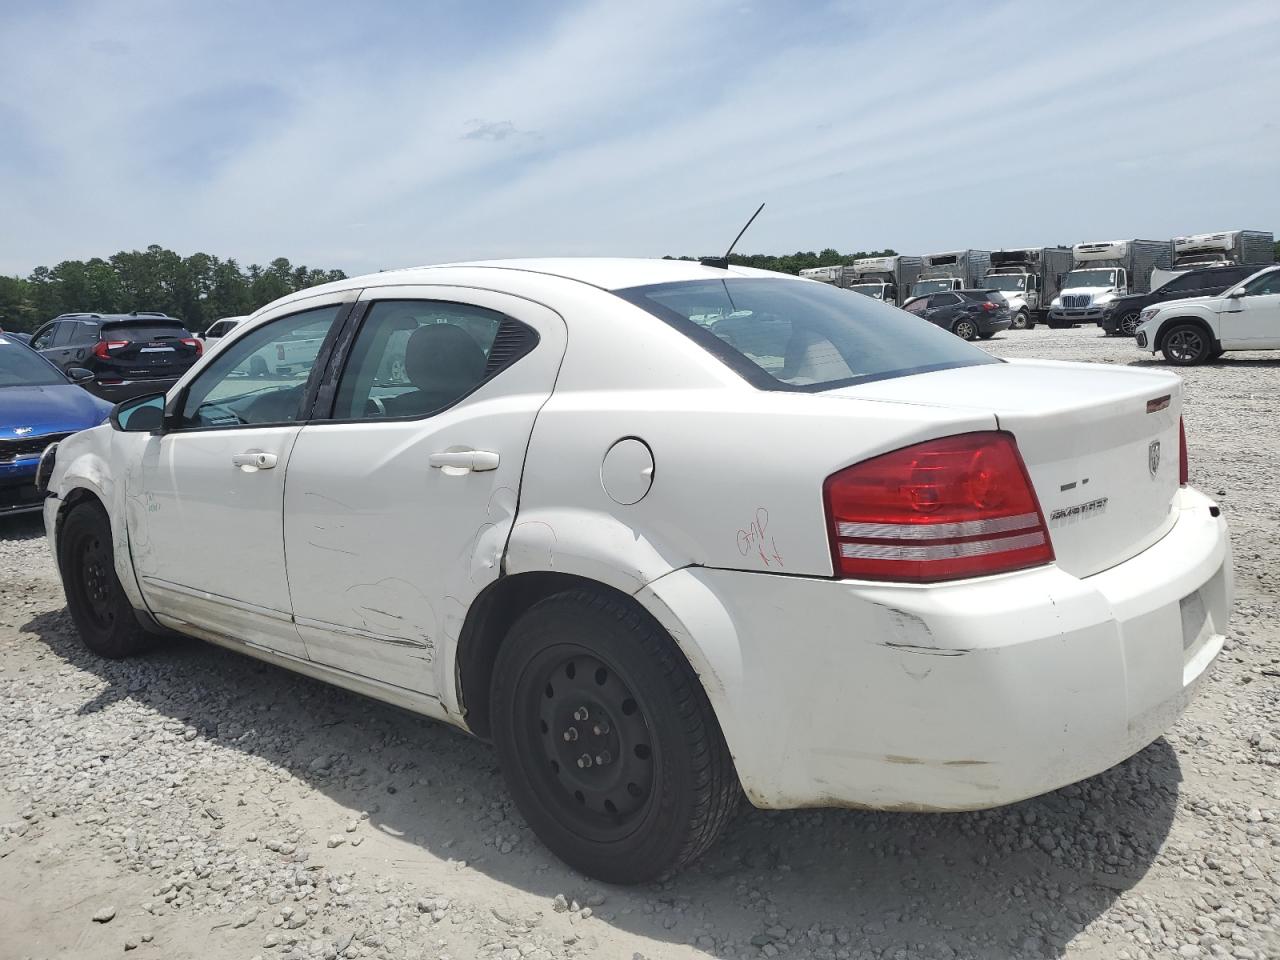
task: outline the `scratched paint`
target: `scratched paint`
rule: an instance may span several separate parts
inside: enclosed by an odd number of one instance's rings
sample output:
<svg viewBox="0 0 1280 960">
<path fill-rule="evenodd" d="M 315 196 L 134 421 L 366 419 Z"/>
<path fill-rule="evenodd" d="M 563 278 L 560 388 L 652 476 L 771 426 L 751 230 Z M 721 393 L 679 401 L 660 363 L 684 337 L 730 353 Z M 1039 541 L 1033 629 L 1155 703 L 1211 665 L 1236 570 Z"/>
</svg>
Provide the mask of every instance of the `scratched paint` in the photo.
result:
<svg viewBox="0 0 1280 960">
<path fill-rule="evenodd" d="M 738 550 L 741 556 L 746 557 L 751 556 L 760 560 L 766 568 L 784 568 L 783 558 L 778 550 L 774 536 L 769 531 L 769 514 L 766 508 L 758 507 L 752 521 L 744 528 L 738 530 L 736 536 Z"/>
</svg>

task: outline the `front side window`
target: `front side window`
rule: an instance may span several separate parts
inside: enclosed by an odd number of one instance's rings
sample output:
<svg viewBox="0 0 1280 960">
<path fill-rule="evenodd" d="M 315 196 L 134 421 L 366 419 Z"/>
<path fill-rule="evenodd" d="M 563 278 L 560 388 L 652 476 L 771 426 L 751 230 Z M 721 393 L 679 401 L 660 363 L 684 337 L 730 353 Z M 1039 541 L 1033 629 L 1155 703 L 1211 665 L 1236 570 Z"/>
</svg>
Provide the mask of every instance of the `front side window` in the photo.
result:
<svg viewBox="0 0 1280 960">
<path fill-rule="evenodd" d="M 239 339 L 210 363 L 190 385 L 183 403 L 179 427 L 186 428 L 229 427 L 291 422 L 298 419 L 308 379 L 329 330 L 344 305 L 333 305 L 302 312 L 267 323 Z"/>
<path fill-rule="evenodd" d="M 340 420 L 424 417 L 452 406 L 493 375 L 529 351 L 538 339 L 531 329 L 495 311 L 467 304 L 425 301 L 376 301 L 369 309 L 352 346 L 350 357 L 338 385 L 333 417 Z"/>
<path fill-rule="evenodd" d="M 30 346 L 34 349 L 43 349 L 51 346 L 56 324 L 49 324 L 34 335 L 30 342 Z"/>
<path fill-rule="evenodd" d="M 753 385 L 765 389 L 819 390 L 899 376 L 1000 361 L 935 326 L 888 305 L 831 287 L 790 280 L 738 278 L 678 282 L 615 291 L 617 295 L 672 325 L 733 368 Z"/>
<path fill-rule="evenodd" d="M 1280 294 L 1280 270 L 1275 270 L 1254 279 L 1245 290 L 1247 296 L 1259 296 Z"/>
</svg>

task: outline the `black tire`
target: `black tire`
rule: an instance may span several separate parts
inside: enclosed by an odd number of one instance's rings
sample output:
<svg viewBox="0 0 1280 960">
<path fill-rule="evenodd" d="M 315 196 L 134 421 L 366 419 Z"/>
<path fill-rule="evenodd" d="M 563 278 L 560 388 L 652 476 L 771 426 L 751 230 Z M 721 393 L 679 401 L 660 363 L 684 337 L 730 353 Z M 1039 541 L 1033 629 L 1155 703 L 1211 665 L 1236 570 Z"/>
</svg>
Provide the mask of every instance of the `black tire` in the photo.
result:
<svg viewBox="0 0 1280 960">
<path fill-rule="evenodd" d="M 1140 324 L 1140 311 L 1128 311 L 1117 319 L 1115 330 L 1115 334 L 1133 337 L 1136 333 L 1137 329 Z"/>
<path fill-rule="evenodd" d="M 491 690 L 491 728 L 500 763 L 516 805 L 545 846 L 572 867 L 605 883 L 632 884 L 653 880 L 689 864 L 709 848 L 735 811 L 741 792 L 730 753 L 700 682 L 671 638 L 641 607 L 602 592 L 576 590 L 546 598 L 527 611 L 509 631 L 495 664 Z"/>
<path fill-rule="evenodd" d="M 979 338 L 983 340 L 990 340 L 995 334 L 994 330 L 993 332 L 980 333 Z"/>
<path fill-rule="evenodd" d="M 1031 321 L 1028 311 L 1024 310 L 1019 310 L 1014 316 L 1011 323 L 1011 329 L 1020 330 L 1030 329 L 1033 325 L 1033 321 Z"/>
<path fill-rule="evenodd" d="M 978 329 L 976 323 L 971 320 L 962 318 L 956 321 L 952 326 L 952 332 L 957 336 L 967 341 L 971 341 L 977 338 L 978 334 Z"/>
<path fill-rule="evenodd" d="M 152 638 L 139 623 L 116 574 L 110 524 L 104 511 L 95 503 L 83 503 L 72 508 L 62 524 L 58 537 L 58 560 L 70 615 L 86 647 L 95 654 L 110 659 L 121 659 L 145 652 L 152 644 Z"/>
<path fill-rule="evenodd" d="M 1047 324 L 1051 329 L 1059 330 L 1068 328 L 1073 325 L 1063 320 L 1048 319 Z"/>
<path fill-rule="evenodd" d="M 1211 362 L 1221 358 L 1225 352 L 1225 350 L 1221 348 L 1215 348 L 1210 353 L 1206 359 Z"/>
<path fill-rule="evenodd" d="M 251 356 L 249 364 L 249 375 L 253 377 L 264 378 L 271 373 L 264 358 L 257 356 Z"/>
<path fill-rule="evenodd" d="M 1161 343 L 1161 351 L 1165 359 L 1170 363 L 1181 366 L 1189 366 L 1201 364 L 1209 359 L 1214 347 L 1211 339 L 1204 329 L 1196 324 L 1176 324 L 1166 332 Z"/>
</svg>

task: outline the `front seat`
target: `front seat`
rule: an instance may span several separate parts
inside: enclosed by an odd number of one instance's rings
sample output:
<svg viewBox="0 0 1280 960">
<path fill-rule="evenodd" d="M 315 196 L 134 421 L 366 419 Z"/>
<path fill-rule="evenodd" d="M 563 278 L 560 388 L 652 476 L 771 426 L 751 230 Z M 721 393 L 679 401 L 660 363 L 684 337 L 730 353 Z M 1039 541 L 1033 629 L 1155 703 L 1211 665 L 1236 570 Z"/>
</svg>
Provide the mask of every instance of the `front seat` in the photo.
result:
<svg viewBox="0 0 1280 960">
<path fill-rule="evenodd" d="M 383 401 L 389 417 L 422 416 L 447 407 L 476 387 L 483 379 L 487 360 L 484 352 L 473 337 L 459 327 L 448 323 L 439 323 L 421 326 L 411 334 L 406 343 L 404 363 L 406 376 L 415 389 Z"/>
</svg>

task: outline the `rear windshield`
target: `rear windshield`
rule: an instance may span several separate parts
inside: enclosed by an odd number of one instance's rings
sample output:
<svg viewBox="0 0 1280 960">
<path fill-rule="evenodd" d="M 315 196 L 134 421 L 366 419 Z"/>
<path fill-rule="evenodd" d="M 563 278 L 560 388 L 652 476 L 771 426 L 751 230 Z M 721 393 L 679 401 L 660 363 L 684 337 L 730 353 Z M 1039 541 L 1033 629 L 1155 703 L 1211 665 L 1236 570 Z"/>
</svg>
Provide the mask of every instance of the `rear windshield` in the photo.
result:
<svg viewBox="0 0 1280 960">
<path fill-rule="evenodd" d="M 971 300 L 980 302 L 985 301 L 1000 303 L 1005 303 L 1004 298 L 999 292 L 992 290 L 979 290 L 977 291 L 957 291 L 963 296 Z"/>
<path fill-rule="evenodd" d="M 753 385 L 764 389 L 818 390 L 926 372 L 1000 361 L 940 328 L 895 307 L 835 287 L 796 280 L 745 278 L 680 282 L 619 290 L 616 294 L 672 325 L 736 370 Z"/>
<path fill-rule="evenodd" d="M 103 337 L 131 341 L 171 338 L 189 338 L 191 335 L 180 321 L 149 321 L 124 321 L 104 323 L 102 329 Z"/>
<path fill-rule="evenodd" d="M 0 388 L 8 387 L 62 385 L 68 382 L 57 369 L 27 348 L 7 340 L 4 335 L 0 335 Z"/>
</svg>

